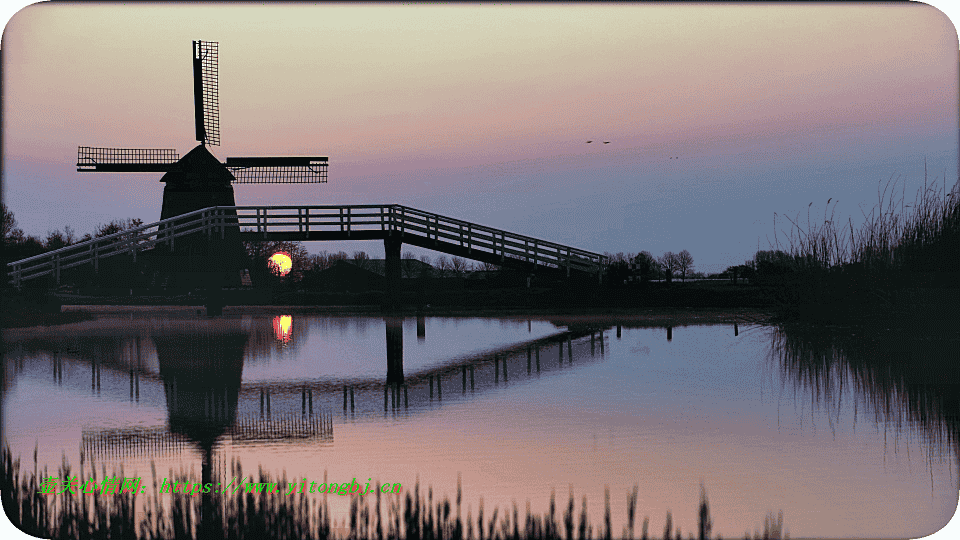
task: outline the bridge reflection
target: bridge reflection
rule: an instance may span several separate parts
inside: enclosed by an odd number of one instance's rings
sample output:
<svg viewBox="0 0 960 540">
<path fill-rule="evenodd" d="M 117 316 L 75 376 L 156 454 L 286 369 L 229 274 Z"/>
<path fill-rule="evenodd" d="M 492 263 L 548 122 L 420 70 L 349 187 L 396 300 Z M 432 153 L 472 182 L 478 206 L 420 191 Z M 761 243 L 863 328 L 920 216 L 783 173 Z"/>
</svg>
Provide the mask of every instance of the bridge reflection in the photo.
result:
<svg viewBox="0 0 960 540">
<path fill-rule="evenodd" d="M 77 386 L 84 368 L 90 375 L 90 392 L 100 398 L 163 407 L 167 412 L 168 428 L 175 443 L 182 440 L 210 447 L 221 437 L 256 440 L 255 436 L 240 435 L 234 427 L 240 418 L 275 420 L 280 418 L 321 416 L 319 411 L 350 410 L 350 417 L 391 409 L 417 410 L 464 397 L 498 387 L 521 377 L 525 361 L 527 375 L 548 373 L 603 352 L 602 326 L 564 330 L 552 336 L 465 357 L 447 359 L 442 365 L 405 374 L 403 352 L 403 317 L 383 317 L 387 375 L 382 379 L 343 380 L 334 378 L 243 382 L 243 363 L 266 356 L 271 348 L 294 351 L 306 341 L 307 330 L 299 327 L 295 316 L 282 315 L 268 318 L 202 319 L 129 319 L 47 332 L 10 342 L 13 372 L 4 377 L 5 384 L 16 384 L 16 372 L 23 369 L 25 357 L 49 357 L 55 384 Z M 154 446 L 151 433 L 112 431 L 105 438 L 118 441 L 143 436 L 143 446 Z M 418 342 L 426 341 L 426 323 L 423 315 L 416 317 Z M 263 427 L 275 437 L 294 436 L 288 429 Z M 377 323 L 376 319 L 365 318 L 353 320 L 362 327 Z M 460 397 L 453 396 L 458 385 Z"/>
</svg>

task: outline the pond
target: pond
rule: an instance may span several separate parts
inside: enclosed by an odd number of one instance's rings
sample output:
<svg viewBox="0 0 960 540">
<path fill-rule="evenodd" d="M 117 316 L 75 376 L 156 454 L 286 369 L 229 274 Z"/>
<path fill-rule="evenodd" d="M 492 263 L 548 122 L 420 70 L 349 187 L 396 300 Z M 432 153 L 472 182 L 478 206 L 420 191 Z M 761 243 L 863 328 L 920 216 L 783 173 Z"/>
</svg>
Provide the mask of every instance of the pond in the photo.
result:
<svg viewBox="0 0 960 540">
<path fill-rule="evenodd" d="M 4 442 L 30 471 L 35 447 L 40 468 L 55 471 L 64 459 L 76 468 L 82 458 L 151 482 L 151 462 L 161 478 L 183 470 L 224 485 L 232 480 L 230 463 L 239 462 L 247 475 L 259 469 L 292 480 L 401 484 L 403 491 L 432 486 L 434 498 L 455 497 L 460 477 L 464 511 L 476 516 L 481 496 L 488 515 L 495 507 L 546 514 L 554 490 L 562 512 L 573 493 L 578 514 L 584 497 L 595 532 L 604 522 L 605 489 L 609 489 L 611 520 L 616 535 L 627 522 L 627 494 L 637 485 L 637 536 L 645 515 L 652 535 L 660 538 L 668 510 L 685 533 L 695 533 L 701 485 L 709 500 L 714 534 L 729 538 L 761 530 L 764 516 L 781 511 L 790 537 L 921 537 L 948 523 L 957 505 L 957 380 L 958 337 L 954 328 L 921 331 L 750 325 L 725 317 L 673 319 L 655 315 L 624 318 L 523 316 L 483 317 L 392 317 L 230 311 L 214 319 L 183 310 L 99 314 L 96 320 L 54 327 L 4 330 L 3 401 Z M 330 496 L 331 513 L 337 522 L 346 518 L 349 498 Z"/>
</svg>

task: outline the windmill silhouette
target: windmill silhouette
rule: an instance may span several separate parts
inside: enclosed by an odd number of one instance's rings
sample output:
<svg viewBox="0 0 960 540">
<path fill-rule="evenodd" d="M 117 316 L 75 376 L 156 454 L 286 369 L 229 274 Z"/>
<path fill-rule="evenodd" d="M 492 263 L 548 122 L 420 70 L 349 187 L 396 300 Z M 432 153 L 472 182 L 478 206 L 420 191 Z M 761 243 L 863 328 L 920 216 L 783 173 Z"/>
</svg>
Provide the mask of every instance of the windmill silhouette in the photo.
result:
<svg viewBox="0 0 960 540">
<path fill-rule="evenodd" d="M 200 144 L 181 158 L 175 149 L 150 149 L 78 147 L 77 172 L 164 172 L 160 181 L 165 183 L 160 220 L 174 217 L 212 206 L 236 206 L 232 183 L 327 183 L 328 157 L 229 157 L 223 164 L 208 150 L 207 145 L 220 145 L 218 92 L 218 42 L 193 41 L 194 104 L 196 139 Z M 225 239 L 214 249 L 200 238 L 176 240 L 177 255 L 203 255 L 216 258 L 219 270 L 225 272 L 226 285 L 239 285 L 239 270 L 242 264 L 243 251 L 238 228 L 228 228 Z M 210 268 L 197 268 L 205 263 L 187 262 L 188 269 L 210 274 Z M 198 276 L 184 276 L 184 260 L 169 265 L 179 268 L 181 277 L 191 281 Z M 236 211 L 227 212 L 229 222 L 236 223 Z"/>
</svg>

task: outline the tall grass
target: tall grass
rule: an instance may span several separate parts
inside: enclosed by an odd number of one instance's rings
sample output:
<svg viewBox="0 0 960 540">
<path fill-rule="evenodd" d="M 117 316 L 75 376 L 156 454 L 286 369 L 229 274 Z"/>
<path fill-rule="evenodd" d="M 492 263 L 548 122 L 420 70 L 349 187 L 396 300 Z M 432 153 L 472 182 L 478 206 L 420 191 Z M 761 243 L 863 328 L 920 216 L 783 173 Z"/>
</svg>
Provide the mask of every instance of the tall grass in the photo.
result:
<svg viewBox="0 0 960 540">
<path fill-rule="evenodd" d="M 609 489 L 605 497 L 604 525 L 596 530 L 587 517 L 587 502 L 584 496 L 579 514 L 574 511 L 573 490 L 561 521 L 558 521 L 555 493 L 551 493 L 549 512 L 543 516 L 531 515 L 529 501 L 522 520 L 515 502 L 510 512 L 501 513 L 497 507 L 486 519 L 481 497 L 475 521 L 469 506 L 464 517 L 460 479 L 454 505 L 446 498 L 434 500 L 432 487 L 423 497 L 418 481 L 412 492 L 362 498 L 354 495 L 350 500 L 349 515 L 342 523 L 332 520 L 328 500 L 311 494 L 269 495 L 245 493 L 191 497 L 183 495 L 158 497 L 156 471 L 153 467 L 153 485 L 141 502 L 129 494 L 108 495 L 42 495 L 39 490 L 41 480 L 49 476 L 46 469 L 38 471 L 34 452 L 34 470 L 22 476 L 19 459 L 14 460 L 8 445 L 2 453 L 2 477 L 0 483 L 4 511 L 14 524 L 27 533 L 44 538 L 73 539 L 159 539 L 235 540 L 271 538 L 377 540 L 409 539 L 426 540 L 508 540 L 531 539 L 555 540 L 633 538 L 638 486 L 627 492 L 628 522 L 620 536 L 614 534 L 610 520 Z M 765 519 L 762 533 L 754 532 L 753 539 L 776 540 L 790 537 L 783 533 L 782 514 L 777 522 L 770 513 Z M 712 523 L 705 493 L 701 490 L 698 540 L 709 539 Z M 681 528 L 674 529 L 669 511 L 663 538 L 682 540 Z M 65 460 L 56 475 L 65 479 L 73 474 Z M 649 517 L 644 517 L 640 540 L 653 540 L 648 534 Z M 260 469 L 258 482 L 278 481 L 285 485 L 286 477 L 274 480 Z M 239 464 L 235 460 L 230 467 L 235 478 L 244 477 Z M 192 481 L 182 472 L 174 477 L 177 482 Z M 82 456 L 79 478 L 85 478 Z M 92 477 L 96 477 L 95 467 L 91 467 Z"/>
<path fill-rule="evenodd" d="M 786 218 L 790 225 L 782 241 L 775 221 L 775 248 L 788 256 L 782 264 L 786 267 L 775 282 L 779 300 L 786 305 L 852 303 L 858 305 L 895 307 L 891 290 L 926 285 L 956 287 L 955 279 L 960 271 L 960 195 L 948 192 L 946 183 L 930 185 L 925 174 L 923 189 L 918 190 L 911 205 L 906 203 L 904 186 L 898 191 L 899 177 L 878 188 L 878 203 L 869 213 L 863 212 L 864 222 L 857 228 L 850 217 L 845 224 L 836 219 L 836 203 L 828 199 L 822 222 L 811 217 L 812 202 L 808 207 L 807 220 L 804 225 L 799 218 Z"/>
</svg>

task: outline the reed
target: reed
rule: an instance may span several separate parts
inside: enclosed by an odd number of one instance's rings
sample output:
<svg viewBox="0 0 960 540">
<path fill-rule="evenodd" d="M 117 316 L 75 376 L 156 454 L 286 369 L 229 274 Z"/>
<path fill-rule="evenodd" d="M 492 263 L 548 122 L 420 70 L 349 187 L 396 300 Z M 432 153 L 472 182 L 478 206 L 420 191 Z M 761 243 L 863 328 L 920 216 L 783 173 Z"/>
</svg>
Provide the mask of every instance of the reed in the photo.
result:
<svg viewBox="0 0 960 540">
<path fill-rule="evenodd" d="M 528 502 L 525 516 L 521 520 L 516 504 L 501 516 L 497 507 L 486 521 L 481 499 L 475 523 L 469 505 L 465 521 L 461 517 L 462 496 L 459 478 L 455 514 L 448 498 L 434 500 L 431 487 L 424 499 L 418 481 L 412 493 L 362 498 L 358 496 L 351 497 L 348 521 L 334 524 L 326 499 L 301 494 L 287 495 L 266 495 L 240 492 L 226 495 L 158 497 L 156 469 L 152 464 L 153 485 L 141 502 L 130 494 L 108 495 L 41 495 L 40 482 L 49 476 L 47 470 L 38 471 L 35 451 L 33 471 L 22 474 L 19 459 L 14 460 L 7 445 L 0 455 L 2 465 L 1 485 L 3 509 L 15 526 L 28 533 L 43 538 L 70 539 L 145 539 L 236 540 L 269 538 L 377 540 L 411 539 L 422 540 L 560 540 L 612 538 L 609 497 L 605 497 L 604 527 L 595 533 L 587 514 L 587 500 L 583 498 L 579 516 L 575 517 L 573 492 L 563 518 L 563 535 L 557 522 L 555 496 L 552 492 L 549 512 L 541 516 L 531 514 Z M 701 492 L 699 531 L 709 531 L 710 518 L 705 495 Z M 627 493 L 631 538 L 638 486 Z M 763 538 L 770 540 L 783 538 L 782 514 L 774 536 L 766 522 Z M 58 478 L 68 478 L 74 473 L 65 459 L 57 473 Z M 664 538 L 674 538 L 671 517 L 668 511 Z M 231 463 L 232 476 L 244 478 L 239 462 Z M 197 481 L 182 471 L 173 477 L 179 482 Z M 649 517 L 644 517 L 641 539 L 648 540 Z M 258 482 L 271 482 L 271 476 L 260 468 Z M 84 459 L 82 455 L 79 477 L 84 478 Z M 91 463 L 90 474 L 96 479 L 96 467 Z M 681 539 L 681 530 L 676 527 L 676 538 Z M 708 532 L 698 540 L 710 539 Z M 275 481 L 286 482 L 285 475 Z"/>
<path fill-rule="evenodd" d="M 899 178 L 890 180 L 878 188 L 878 203 L 869 213 L 863 212 L 864 222 L 858 229 L 854 227 L 852 218 L 843 223 L 836 218 L 836 202 L 827 201 L 822 221 L 813 219 L 811 215 L 812 202 L 808 207 L 806 225 L 801 222 L 799 214 L 793 219 L 786 217 L 790 225 L 782 238 L 777 229 L 775 213 L 775 245 L 777 276 L 766 281 L 774 285 L 777 300 L 785 307 L 825 304 L 900 309 L 894 290 L 924 286 L 956 286 L 955 280 L 960 270 L 960 195 L 947 192 L 946 183 L 929 185 L 925 172 L 923 189 L 918 190 L 911 205 L 906 203 L 904 186 L 898 191 Z M 759 278 L 768 277 L 758 268 Z"/>
</svg>

